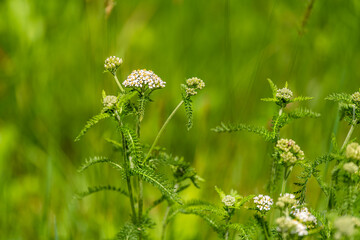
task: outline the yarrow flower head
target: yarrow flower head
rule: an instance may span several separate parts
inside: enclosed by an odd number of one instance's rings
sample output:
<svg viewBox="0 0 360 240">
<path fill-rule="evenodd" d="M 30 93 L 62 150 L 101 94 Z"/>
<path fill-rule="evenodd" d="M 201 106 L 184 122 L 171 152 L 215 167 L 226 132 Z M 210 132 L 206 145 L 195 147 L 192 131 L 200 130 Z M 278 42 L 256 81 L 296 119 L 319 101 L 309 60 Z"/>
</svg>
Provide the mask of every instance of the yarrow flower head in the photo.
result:
<svg viewBox="0 0 360 240">
<path fill-rule="evenodd" d="M 102 94 L 102 101 L 104 109 L 104 111 L 106 111 L 114 108 L 116 105 L 118 101 L 118 98 L 116 96 L 110 95 L 106 95 L 105 91 L 103 89 Z"/>
<path fill-rule="evenodd" d="M 351 174 L 358 172 L 359 168 L 356 164 L 352 162 L 347 162 L 349 163 L 345 163 L 343 166 L 343 169 L 347 172 Z"/>
<path fill-rule="evenodd" d="M 260 194 L 260 195 L 254 197 L 253 199 L 255 204 L 256 204 L 256 208 L 260 211 L 269 211 L 271 206 L 273 205 L 273 199 L 266 195 L 265 196 Z"/>
<path fill-rule="evenodd" d="M 282 162 L 286 163 L 284 164 L 294 165 L 297 161 L 305 159 L 304 158 L 304 153 L 300 148 L 295 142 L 294 140 L 288 139 L 281 139 L 277 141 L 276 147 L 278 151 Z"/>
<path fill-rule="evenodd" d="M 230 194 L 225 194 L 223 190 L 222 190 L 216 186 L 215 185 L 215 189 L 219 195 L 220 199 L 227 209 L 228 208 L 236 208 L 238 203 L 239 203 L 238 200 L 242 198 L 237 192 L 237 191 L 232 189 L 230 192 Z"/>
<path fill-rule="evenodd" d="M 123 83 L 124 87 L 141 88 L 145 88 L 146 86 L 150 89 L 155 89 L 164 88 L 166 83 L 166 82 L 162 81 L 160 77 L 157 76 L 154 72 L 150 70 L 143 69 L 141 70 L 134 70 L 127 78 Z"/>
<path fill-rule="evenodd" d="M 285 87 L 286 88 L 278 89 L 276 93 L 276 98 L 282 101 L 287 103 L 292 99 L 293 95 L 292 91 L 289 89 Z"/>
<path fill-rule="evenodd" d="M 306 225 L 308 229 L 314 228 L 316 226 L 317 222 L 317 221 L 316 217 L 312 215 L 306 207 L 301 207 L 303 208 L 295 208 L 291 213 L 298 221 Z"/>
<path fill-rule="evenodd" d="M 277 203 L 276 201 L 276 206 L 277 206 L 282 209 L 292 207 L 296 205 L 298 201 L 296 200 L 295 195 L 288 193 L 283 194 L 285 195 L 280 194 L 280 198 L 279 196 Z"/>
<path fill-rule="evenodd" d="M 360 145 L 358 143 L 354 142 L 352 143 L 351 143 L 347 146 L 346 151 L 346 157 L 349 158 L 357 160 L 360 160 Z"/>
<path fill-rule="evenodd" d="M 222 202 L 223 202 L 225 206 L 230 207 L 234 206 L 236 201 L 236 198 L 230 195 L 225 195 L 227 196 L 223 197 Z"/>
<path fill-rule="evenodd" d="M 123 61 L 122 59 L 114 56 L 109 56 L 105 61 L 104 67 L 106 71 L 108 71 L 114 75 L 116 72 L 118 68 L 119 68 Z"/>
<path fill-rule="evenodd" d="M 205 86 L 205 85 L 204 81 L 198 78 L 194 77 L 186 80 L 185 91 L 187 96 L 192 96 L 197 94 L 197 90 L 200 90 L 204 88 Z"/>
<path fill-rule="evenodd" d="M 354 92 L 356 93 L 352 94 L 352 99 L 355 103 L 356 102 L 360 103 L 360 92 Z"/>
<path fill-rule="evenodd" d="M 298 221 L 288 216 L 284 216 L 277 219 L 276 222 L 278 226 L 277 229 L 278 232 L 288 233 L 293 235 L 295 234 L 299 236 L 304 236 L 308 235 L 308 232 L 306 226 Z"/>
<path fill-rule="evenodd" d="M 110 95 L 106 96 L 103 100 L 103 103 L 104 107 L 111 108 L 117 103 L 117 97 L 112 95 Z"/>
</svg>

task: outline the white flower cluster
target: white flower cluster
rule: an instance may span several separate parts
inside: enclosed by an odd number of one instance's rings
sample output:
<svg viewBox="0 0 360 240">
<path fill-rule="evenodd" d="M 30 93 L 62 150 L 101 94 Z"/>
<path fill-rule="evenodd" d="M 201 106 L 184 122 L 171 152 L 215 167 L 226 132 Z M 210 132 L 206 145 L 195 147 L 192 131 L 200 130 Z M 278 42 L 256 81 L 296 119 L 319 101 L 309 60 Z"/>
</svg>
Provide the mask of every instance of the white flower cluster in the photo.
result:
<svg viewBox="0 0 360 240">
<path fill-rule="evenodd" d="M 294 140 L 288 139 L 281 139 L 277 141 L 276 148 L 279 150 L 282 161 L 288 164 L 292 165 L 296 163 L 297 161 L 305 159 L 304 158 L 304 153 L 300 148 L 295 142 Z"/>
<path fill-rule="evenodd" d="M 358 143 L 354 142 L 352 143 L 351 143 L 347 146 L 346 151 L 346 157 L 349 158 L 353 159 L 360 160 L 360 145 Z"/>
<path fill-rule="evenodd" d="M 230 195 L 226 195 L 222 200 L 222 202 L 223 202 L 225 206 L 229 207 L 234 206 L 236 201 L 235 197 L 234 197 Z"/>
<path fill-rule="evenodd" d="M 146 86 L 150 89 L 164 88 L 166 83 L 167 82 L 162 81 L 160 77 L 157 76 L 154 72 L 150 70 L 143 69 L 141 70 L 134 70 L 127 78 L 122 84 L 126 87 L 137 87 L 142 88 Z"/>
<path fill-rule="evenodd" d="M 287 102 L 290 101 L 293 96 L 293 94 L 291 90 L 287 88 L 281 88 L 283 89 L 278 89 L 276 94 L 276 98 L 278 98 L 279 99 Z"/>
<path fill-rule="evenodd" d="M 112 108 L 117 102 L 117 97 L 112 95 L 107 95 L 109 96 L 105 96 L 103 99 L 103 106 L 108 108 Z"/>
<path fill-rule="evenodd" d="M 266 195 L 265 196 L 260 194 L 260 195 L 254 197 L 254 203 L 255 203 L 258 210 L 263 211 L 269 211 L 271 206 L 273 205 L 273 199 Z"/>
<path fill-rule="evenodd" d="M 205 85 L 204 81 L 198 78 L 194 77 L 186 80 L 186 94 L 189 95 L 196 95 L 197 93 L 196 89 L 197 90 L 200 90 L 204 88 L 205 86 Z"/>
<path fill-rule="evenodd" d="M 276 222 L 278 226 L 277 229 L 278 232 L 284 232 L 292 234 L 295 234 L 299 236 L 304 236 L 308 235 L 307 227 L 303 224 L 298 221 L 287 216 L 284 216 L 277 219 Z"/>
<path fill-rule="evenodd" d="M 112 56 L 108 57 L 105 61 L 104 68 L 106 68 L 104 69 L 112 73 L 113 74 L 115 74 L 116 70 L 119 68 L 123 61 L 122 59 L 114 56 Z"/>
<path fill-rule="evenodd" d="M 295 210 L 290 213 L 300 222 L 304 224 L 309 228 L 314 228 L 317 223 L 317 219 L 309 212 L 308 208 L 304 207 L 300 208 L 295 208 Z"/>
<path fill-rule="evenodd" d="M 355 102 L 360 102 L 360 92 L 354 92 L 356 93 L 352 94 L 352 100 Z"/>
<path fill-rule="evenodd" d="M 280 208 L 285 208 L 294 206 L 299 202 L 296 199 L 294 194 L 286 193 L 284 195 L 280 194 L 280 198 L 279 196 L 277 203 L 276 201 L 276 206 L 278 206 Z"/>
<path fill-rule="evenodd" d="M 356 164 L 352 162 L 347 162 L 349 163 L 345 163 L 343 166 L 343 169 L 349 173 L 351 174 L 356 173 L 358 172 L 359 168 Z"/>
</svg>

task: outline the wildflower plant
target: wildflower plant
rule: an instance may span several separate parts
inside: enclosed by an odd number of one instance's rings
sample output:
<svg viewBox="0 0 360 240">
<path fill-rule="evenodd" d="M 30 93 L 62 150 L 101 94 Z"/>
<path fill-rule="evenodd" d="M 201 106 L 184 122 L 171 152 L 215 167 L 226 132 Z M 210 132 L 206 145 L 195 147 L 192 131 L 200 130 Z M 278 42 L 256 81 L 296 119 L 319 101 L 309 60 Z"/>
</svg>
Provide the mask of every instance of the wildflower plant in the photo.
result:
<svg viewBox="0 0 360 240">
<path fill-rule="evenodd" d="M 221 133 L 228 133 L 240 131 L 246 131 L 254 133 L 262 137 L 267 141 L 272 143 L 273 149 L 269 183 L 267 189 L 270 195 L 258 195 L 253 199 L 255 207 L 249 209 L 257 210 L 257 214 L 255 214 L 253 220 L 243 230 L 242 236 L 247 237 L 246 239 L 255 239 L 260 237 L 254 233 L 260 231 L 265 239 L 269 239 L 276 237 L 283 239 L 301 238 L 309 234 L 310 224 L 302 219 L 303 215 L 292 215 L 291 212 L 303 205 L 305 200 L 306 182 L 293 183 L 301 189 L 293 191 L 298 195 L 287 193 L 287 180 L 293 169 L 297 165 L 306 170 L 310 169 L 311 164 L 306 160 L 304 152 L 294 140 L 282 138 L 280 133 L 282 128 L 290 123 L 294 120 L 304 118 L 317 118 L 321 115 L 305 108 L 298 108 L 290 111 L 287 106 L 291 103 L 301 101 L 311 100 L 313 97 L 308 97 L 296 96 L 286 83 L 284 87 L 279 89 L 270 79 L 268 79 L 272 92 L 272 97 L 260 99 L 266 102 L 274 102 L 278 108 L 277 112 L 272 118 L 272 124 L 270 129 L 244 124 L 228 124 L 222 123 L 211 130 Z M 277 200 L 275 205 L 280 211 L 280 217 L 275 221 L 271 221 L 272 217 L 268 219 L 264 217 L 270 212 L 273 201 L 271 197 L 279 193 L 281 194 Z M 272 224 L 275 231 L 270 231 Z M 311 229 L 316 228 L 311 224 Z"/>
<path fill-rule="evenodd" d="M 192 112 L 191 100 L 195 94 L 188 94 L 182 84 L 182 100 L 168 117 L 150 146 L 141 143 L 141 124 L 145 114 L 146 105 L 151 101 L 151 92 L 166 87 L 166 83 L 151 70 L 134 70 L 121 84 L 116 75 L 123 62 L 121 58 L 113 56 L 106 59 L 104 64 L 105 72 L 110 72 L 119 88 L 117 95 L 107 95 L 105 91 L 102 92 L 102 108 L 99 114 L 91 118 L 75 139 L 77 142 L 92 127 L 104 119 L 112 119 L 118 125 L 119 139 L 108 139 L 106 140 L 121 152 L 119 159 L 110 159 L 106 157 L 90 157 L 80 168 L 78 172 L 82 172 L 94 165 L 101 164 L 108 164 L 120 171 L 120 177 L 125 181 L 125 187 L 117 187 L 109 185 L 89 187 L 87 191 L 77 194 L 81 198 L 100 191 L 107 190 L 116 191 L 128 198 L 131 218 L 122 228 L 117 235 L 117 239 L 148 239 L 148 229 L 153 228 L 154 222 L 149 216 L 150 211 L 162 203 L 167 203 L 167 209 L 164 217 L 162 238 L 164 239 L 170 208 L 184 203 L 179 194 L 191 185 L 199 187 L 198 182 L 202 180 L 188 162 L 180 157 L 174 156 L 157 146 L 158 140 L 169 122 L 181 105 L 185 104 L 187 113 Z M 160 194 L 159 198 L 151 204 L 145 201 L 144 190 L 144 181 L 159 190 Z M 202 89 L 205 85 L 203 81 L 197 78 L 188 79 L 185 85 L 195 91 Z M 160 173 L 158 167 L 168 167 L 173 174 L 171 178 Z M 188 120 L 187 126 L 192 121 Z"/>
</svg>

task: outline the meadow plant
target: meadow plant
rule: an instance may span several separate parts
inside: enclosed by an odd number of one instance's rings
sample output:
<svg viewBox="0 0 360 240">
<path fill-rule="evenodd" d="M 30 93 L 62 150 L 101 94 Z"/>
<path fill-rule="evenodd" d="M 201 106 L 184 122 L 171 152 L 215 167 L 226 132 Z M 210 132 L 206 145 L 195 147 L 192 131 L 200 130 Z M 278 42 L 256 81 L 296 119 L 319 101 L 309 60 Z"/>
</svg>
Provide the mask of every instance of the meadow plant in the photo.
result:
<svg viewBox="0 0 360 240">
<path fill-rule="evenodd" d="M 162 238 L 165 238 L 165 232 L 168 221 L 170 207 L 180 205 L 184 202 L 178 194 L 192 184 L 199 188 L 198 181 L 202 180 L 188 162 L 180 157 L 174 156 L 157 146 L 157 142 L 168 123 L 180 107 L 184 104 L 188 119 L 186 124 L 189 130 L 192 125 L 192 99 L 199 89 L 204 88 L 205 84 L 200 78 L 191 78 L 181 85 L 181 91 L 182 99 L 163 124 L 151 146 L 142 144 L 140 140 L 141 132 L 141 124 L 145 114 L 146 105 L 152 101 L 151 94 L 155 91 L 165 87 L 166 83 L 152 71 L 144 69 L 132 71 L 128 77 L 121 84 L 116 74 L 123 62 L 121 58 L 113 56 L 106 59 L 104 65 L 105 71 L 111 74 L 119 88 L 118 95 L 107 95 L 105 91 L 102 92 L 102 101 L 103 107 L 99 114 L 89 120 L 76 138 L 76 142 L 92 127 L 103 119 L 109 118 L 116 122 L 120 140 L 112 139 L 106 140 L 122 153 L 117 159 L 110 159 L 106 157 L 90 157 L 78 170 L 82 172 L 95 164 L 108 164 L 120 171 L 119 177 L 124 180 L 126 188 L 108 185 L 89 187 L 87 191 L 77 194 L 81 198 L 100 191 L 107 190 L 116 191 L 128 198 L 129 208 L 131 218 L 120 230 L 116 237 L 118 239 L 148 239 L 148 230 L 153 227 L 155 223 L 149 216 L 150 211 L 163 202 L 167 202 L 167 209 L 164 217 Z M 145 201 L 144 190 L 144 181 L 160 191 L 159 198 L 152 203 Z M 173 173 L 169 176 L 160 173 L 159 168 L 166 168 Z"/>
</svg>

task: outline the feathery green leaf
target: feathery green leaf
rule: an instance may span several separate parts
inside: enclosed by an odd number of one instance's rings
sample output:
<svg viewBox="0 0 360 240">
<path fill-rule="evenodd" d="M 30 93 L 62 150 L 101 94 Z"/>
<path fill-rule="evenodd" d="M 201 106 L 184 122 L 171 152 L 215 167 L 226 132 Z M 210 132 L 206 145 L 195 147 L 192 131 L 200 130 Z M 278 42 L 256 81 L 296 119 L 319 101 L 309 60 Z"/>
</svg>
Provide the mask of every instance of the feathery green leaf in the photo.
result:
<svg viewBox="0 0 360 240">
<path fill-rule="evenodd" d="M 122 166 L 121 165 L 114 162 L 108 158 L 106 157 L 102 157 L 97 156 L 90 158 L 86 160 L 78 170 L 78 172 L 82 172 L 91 166 L 100 163 L 104 163 L 109 164 L 116 168 L 116 169 L 123 170 L 124 170 Z"/>
<path fill-rule="evenodd" d="M 75 138 L 75 141 L 79 141 L 81 138 L 87 131 L 101 120 L 111 117 L 111 114 L 108 112 L 103 112 L 105 113 L 101 113 L 97 115 L 96 115 L 89 120 L 88 121 L 81 131 L 80 131 L 79 135 Z"/>
</svg>

